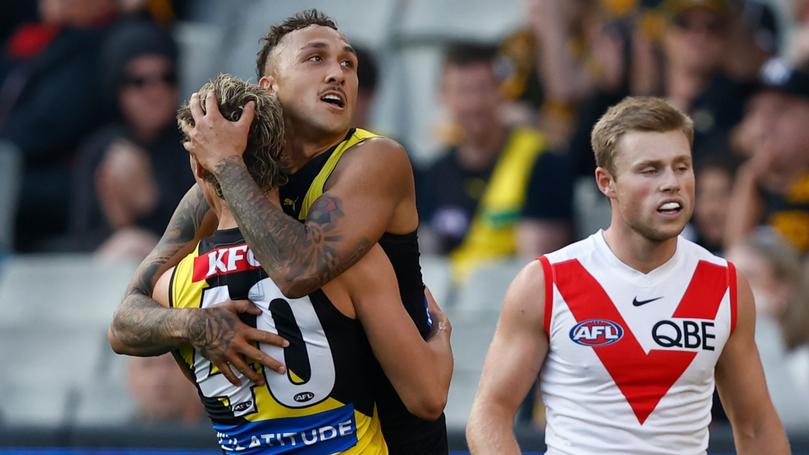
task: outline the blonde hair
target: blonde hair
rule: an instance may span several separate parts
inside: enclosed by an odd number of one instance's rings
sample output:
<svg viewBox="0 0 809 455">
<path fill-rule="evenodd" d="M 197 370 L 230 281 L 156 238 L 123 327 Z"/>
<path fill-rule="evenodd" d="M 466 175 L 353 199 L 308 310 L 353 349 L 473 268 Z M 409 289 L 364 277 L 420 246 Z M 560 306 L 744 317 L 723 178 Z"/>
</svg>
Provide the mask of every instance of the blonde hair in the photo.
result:
<svg viewBox="0 0 809 455">
<path fill-rule="evenodd" d="M 245 104 L 250 101 L 255 101 L 255 116 L 248 133 L 246 149 L 243 156 L 247 168 L 250 174 L 262 190 L 267 191 L 286 183 L 288 177 L 282 170 L 280 163 L 284 140 L 284 125 L 282 108 L 278 100 L 270 91 L 259 86 L 239 79 L 229 74 L 221 74 L 202 86 L 198 92 L 200 100 L 204 100 L 209 92 L 213 92 L 217 101 L 218 108 L 223 117 L 230 121 L 236 121 L 241 117 Z M 195 123 L 187 101 L 178 111 L 177 116 L 178 124 L 186 123 L 193 126 Z M 206 172 L 204 178 L 213 185 L 217 195 L 222 198 L 221 187 L 212 174 Z M 201 108 L 205 111 L 204 101 Z"/>
<path fill-rule="evenodd" d="M 635 131 L 644 132 L 666 132 L 680 129 L 686 136 L 690 145 L 693 145 L 693 121 L 684 113 L 661 98 L 649 97 L 626 97 L 619 103 L 611 107 L 607 111 L 598 121 L 594 127 L 591 136 L 591 143 L 597 166 L 605 168 L 615 179 L 616 175 L 614 166 L 617 144 L 621 137 L 626 133 Z"/>
</svg>

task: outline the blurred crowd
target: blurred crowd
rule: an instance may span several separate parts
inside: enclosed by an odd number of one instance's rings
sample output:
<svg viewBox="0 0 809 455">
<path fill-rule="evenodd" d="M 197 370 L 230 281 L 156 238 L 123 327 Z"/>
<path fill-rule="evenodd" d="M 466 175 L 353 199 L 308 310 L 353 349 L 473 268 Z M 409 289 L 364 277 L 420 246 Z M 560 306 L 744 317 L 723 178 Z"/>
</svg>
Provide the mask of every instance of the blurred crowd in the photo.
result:
<svg viewBox="0 0 809 455">
<path fill-rule="evenodd" d="M 809 139 L 809 0 L 778 3 L 762 0 L 524 0 L 523 24 L 498 41 L 454 40 L 446 43 L 436 94 L 443 110 L 432 130 L 445 145 L 427 161 L 415 161 L 422 254 L 446 256 L 460 286 L 481 263 L 517 257 L 530 258 L 561 247 L 607 225 L 610 211 L 594 185 L 590 131 L 602 112 L 628 95 L 662 96 L 693 117 L 697 202 L 693 220 L 684 234 L 711 251 L 734 260 L 750 281 L 759 311 L 758 342 L 773 397 L 787 428 L 809 429 Z M 10 233 L 0 229 L 0 252 L 91 252 L 110 257 L 142 258 L 156 242 L 178 201 L 193 182 L 174 117 L 182 97 L 178 88 L 178 49 L 171 30 L 193 1 L 145 0 L 40 0 L 36 2 L 0 1 L 0 209 L 11 216 Z M 381 74 L 371 49 L 360 49 L 360 87 L 355 126 L 373 128 L 372 108 Z M 199 408 L 172 414 L 179 419 L 199 419 Z M 165 415 L 165 411 L 141 411 L 143 416 Z M 147 403 L 170 403 L 169 399 L 143 399 Z"/>
</svg>

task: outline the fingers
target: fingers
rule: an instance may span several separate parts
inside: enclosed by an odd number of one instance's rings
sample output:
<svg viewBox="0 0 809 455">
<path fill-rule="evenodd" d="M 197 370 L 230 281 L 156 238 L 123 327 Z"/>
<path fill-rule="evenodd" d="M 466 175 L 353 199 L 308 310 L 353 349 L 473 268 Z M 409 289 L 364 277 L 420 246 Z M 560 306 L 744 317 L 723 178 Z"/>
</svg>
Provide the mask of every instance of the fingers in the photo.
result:
<svg viewBox="0 0 809 455">
<path fill-rule="evenodd" d="M 254 329 L 248 334 L 248 338 L 253 342 L 258 342 L 285 348 L 289 346 L 289 341 L 276 334 L 258 329 Z"/>
<path fill-rule="evenodd" d="M 207 115 L 215 117 L 221 117 L 221 113 L 219 112 L 218 105 L 216 98 L 213 92 L 209 90 L 204 101 L 205 105 L 205 110 Z"/>
<path fill-rule="evenodd" d="M 231 383 L 236 386 L 240 386 L 241 382 L 238 378 L 232 371 L 228 363 L 224 361 L 212 361 L 212 362 L 228 380 Z"/>
<path fill-rule="evenodd" d="M 246 377 L 255 384 L 260 385 L 264 383 L 262 375 L 257 372 L 239 355 L 231 355 L 228 359 L 229 363 L 231 364 Z"/>
<path fill-rule="evenodd" d="M 205 115 L 203 111 L 200 103 L 200 99 L 199 95 L 195 91 L 192 95 L 189 101 L 189 105 L 191 112 L 193 118 L 195 122 L 195 124 L 199 124 Z"/>
<path fill-rule="evenodd" d="M 261 315 L 262 311 L 259 307 L 249 300 L 234 300 L 233 303 L 233 307 L 237 312 L 242 313 L 246 313 L 258 316 Z"/>
<path fill-rule="evenodd" d="M 255 115 L 255 101 L 250 101 L 244 106 L 242 114 L 240 118 L 237 122 L 238 125 L 245 128 L 251 125 Z"/>
<path fill-rule="evenodd" d="M 282 363 L 251 345 L 249 345 L 241 351 L 244 356 L 263 365 L 272 370 L 280 374 L 286 373 L 286 368 Z"/>
</svg>

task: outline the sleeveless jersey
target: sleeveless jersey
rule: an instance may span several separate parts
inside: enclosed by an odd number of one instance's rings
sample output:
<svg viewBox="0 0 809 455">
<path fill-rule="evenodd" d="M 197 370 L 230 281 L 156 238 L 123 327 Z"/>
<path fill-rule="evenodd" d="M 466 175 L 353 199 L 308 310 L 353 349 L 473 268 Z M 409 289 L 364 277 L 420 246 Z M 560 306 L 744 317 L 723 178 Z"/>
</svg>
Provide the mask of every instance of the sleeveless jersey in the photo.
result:
<svg viewBox="0 0 809 455">
<path fill-rule="evenodd" d="M 612 252 L 600 231 L 588 238 L 541 258 L 546 285 L 545 328 L 549 338 L 549 349 L 540 375 L 541 387 L 547 413 L 546 442 L 549 454 L 704 454 L 707 449 L 715 366 L 726 342 L 734 329 L 736 317 L 736 285 L 733 265 L 679 236 L 675 254 L 669 261 L 647 274 L 637 272 L 620 261 Z"/>
<path fill-rule="evenodd" d="M 391 454 L 415 455 L 424 454 L 448 454 L 447 432 L 444 416 L 435 421 L 425 421 L 409 413 L 374 357 L 371 368 L 375 390 L 375 397 L 386 441 Z M 380 136 L 365 130 L 352 128 L 346 135 L 343 141 L 309 161 L 304 167 L 290 177 L 288 184 L 280 188 L 282 207 L 287 214 L 305 222 L 310 205 L 323 194 L 325 184 L 339 162 L 340 158 L 355 145 L 367 139 Z M 416 231 L 406 234 L 384 233 L 379 242 L 392 264 L 396 275 L 403 304 L 422 336 L 426 336 L 430 331 L 431 323 L 424 295 L 424 288 L 419 261 L 418 239 Z"/>
<path fill-rule="evenodd" d="M 287 348 L 260 345 L 261 350 L 286 365 L 288 373 L 280 374 L 259 365 L 252 365 L 265 377 L 265 385 L 257 385 L 233 369 L 242 382 L 241 386 L 233 386 L 216 367 L 190 347 L 181 349 L 177 358 L 196 383 L 200 397 L 212 421 L 221 448 L 225 453 L 266 454 L 295 453 L 316 455 L 337 453 L 356 454 L 388 454 L 371 393 L 368 367 L 373 356 L 360 323 L 340 313 L 321 290 L 299 300 L 286 298 L 257 262 L 238 229 L 219 230 L 200 242 L 197 248 L 177 265 L 170 281 L 170 305 L 177 308 L 204 308 L 228 300 L 249 299 L 262 309 L 261 316 L 243 315 L 244 322 L 263 330 L 279 334 L 291 343 Z"/>
</svg>

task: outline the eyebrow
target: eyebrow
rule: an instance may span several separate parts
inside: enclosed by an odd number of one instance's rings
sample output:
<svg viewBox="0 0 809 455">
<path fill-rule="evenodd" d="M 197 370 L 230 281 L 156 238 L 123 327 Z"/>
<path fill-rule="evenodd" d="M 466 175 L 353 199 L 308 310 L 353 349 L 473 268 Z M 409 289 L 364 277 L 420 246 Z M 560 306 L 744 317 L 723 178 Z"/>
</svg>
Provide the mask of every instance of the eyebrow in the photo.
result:
<svg viewBox="0 0 809 455">
<path fill-rule="evenodd" d="M 329 47 L 327 43 L 322 41 L 317 41 L 306 44 L 299 50 L 304 51 L 308 49 L 325 49 Z M 355 49 L 349 45 L 345 45 L 342 50 L 352 54 L 357 57 L 357 53 Z"/>
<path fill-rule="evenodd" d="M 645 160 L 640 162 L 633 165 L 633 167 L 658 166 L 665 165 L 666 160 Z M 681 155 L 676 157 L 672 161 L 676 163 L 685 162 L 691 163 L 692 157 L 689 155 Z"/>
</svg>

